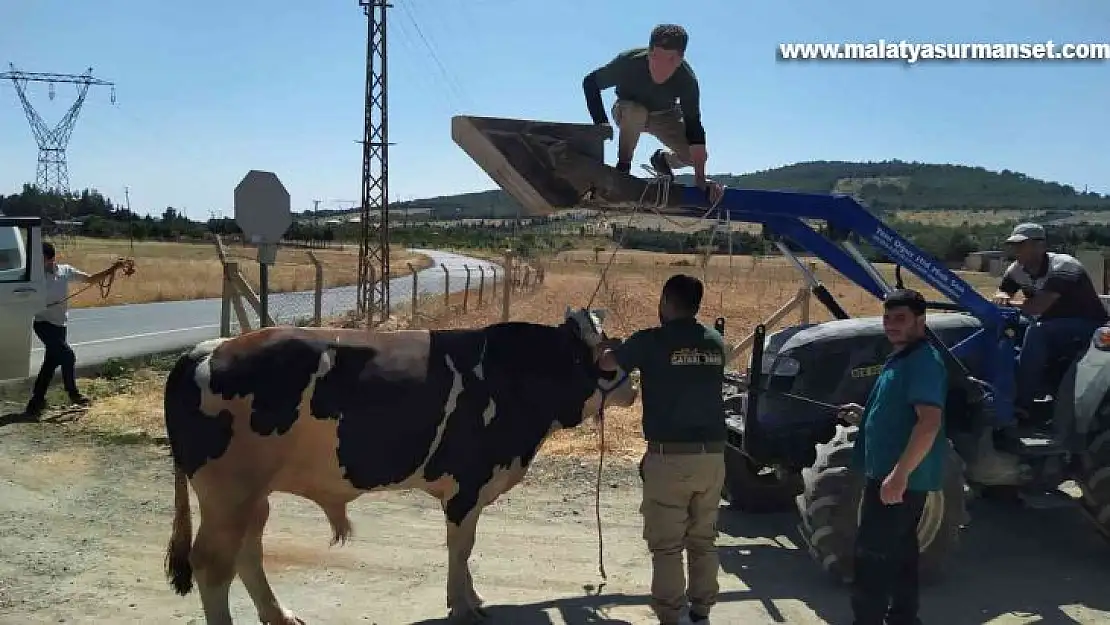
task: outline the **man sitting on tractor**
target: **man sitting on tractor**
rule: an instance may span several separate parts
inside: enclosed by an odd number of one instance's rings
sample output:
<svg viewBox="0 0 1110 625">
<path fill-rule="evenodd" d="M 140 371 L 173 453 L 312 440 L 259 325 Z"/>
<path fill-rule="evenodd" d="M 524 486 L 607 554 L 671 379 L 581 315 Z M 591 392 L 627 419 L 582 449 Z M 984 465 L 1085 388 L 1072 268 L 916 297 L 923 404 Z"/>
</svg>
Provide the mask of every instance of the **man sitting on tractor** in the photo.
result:
<svg viewBox="0 0 1110 625">
<path fill-rule="evenodd" d="M 696 75 L 684 58 L 689 36 L 682 26 L 663 23 L 652 30 L 647 48 L 636 48 L 620 53 L 608 63 L 590 72 L 582 82 L 588 109 L 594 124 L 609 125 L 601 95 L 602 90 L 615 87 L 617 99 L 611 111 L 619 129 L 616 169 L 626 173 L 630 172 L 632 158 L 641 134 L 647 131 L 672 151 L 656 150 L 650 159 L 651 166 L 662 176 L 673 177 L 673 169 L 693 165 L 696 185 L 707 193 L 712 201 L 716 201 L 722 189 L 718 184 L 707 180 L 705 170 L 707 159 L 705 131 L 701 119 L 699 84 Z"/>
<path fill-rule="evenodd" d="M 1040 224 L 1023 223 L 1016 226 L 1006 242 L 1012 249 L 1015 260 L 1004 273 L 994 300 L 1001 305 L 1008 305 L 1019 290 L 1023 293 L 1022 313 L 1035 319 L 1026 331 L 1018 361 L 1015 408 L 1028 414 L 1040 395 L 1044 370 L 1050 359 L 1050 349 L 1054 346 L 1066 345 L 1089 339 L 1095 330 L 1110 319 L 1089 275 L 1081 263 L 1070 255 L 1047 251 L 1045 230 Z"/>
</svg>

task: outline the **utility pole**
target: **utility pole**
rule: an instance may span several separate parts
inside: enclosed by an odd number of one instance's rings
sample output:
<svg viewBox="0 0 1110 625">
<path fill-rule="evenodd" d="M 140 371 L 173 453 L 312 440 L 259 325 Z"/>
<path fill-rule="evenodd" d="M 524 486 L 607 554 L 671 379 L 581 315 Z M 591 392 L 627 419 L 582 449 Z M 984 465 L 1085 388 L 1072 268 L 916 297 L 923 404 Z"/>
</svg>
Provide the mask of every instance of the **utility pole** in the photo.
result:
<svg viewBox="0 0 1110 625">
<path fill-rule="evenodd" d="M 91 86 L 111 86 L 111 104 L 117 103 L 114 83 L 92 78 L 92 67 L 82 75 L 24 72 L 16 70 L 10 63 L 11 71 L 0 74 L 0 79 L 10 79 L 15 87 L 39 149 L 35 184 L 41 191 L 67 194 L 70 189 L 66 151 L 72 135 L 76 121 Z M 50 101 L 55 98 L 55 83 L 71 83 L 77 85 L 77 98 L 63 117 L 53 128 L 48 126 L 30 102 L 26 89 L 29 82 L 44 82 L 48 84 Z"/>
<path fill-rule="evenodd" d="M 387 9 L 393 7 L 385 0 L 358 0 L 367 19 L 366 73 L 365 82 L 363 152 L 361 212 L 361 234 L 360 238 L 357 312 L 366 318 L 368 327 L 373 327 L 388 319 L 390 306 L 389 286 L 390 278 L 389 214 L 388 205 L 388 145 L 387 66 L 386 17 Z"/>
</svg>

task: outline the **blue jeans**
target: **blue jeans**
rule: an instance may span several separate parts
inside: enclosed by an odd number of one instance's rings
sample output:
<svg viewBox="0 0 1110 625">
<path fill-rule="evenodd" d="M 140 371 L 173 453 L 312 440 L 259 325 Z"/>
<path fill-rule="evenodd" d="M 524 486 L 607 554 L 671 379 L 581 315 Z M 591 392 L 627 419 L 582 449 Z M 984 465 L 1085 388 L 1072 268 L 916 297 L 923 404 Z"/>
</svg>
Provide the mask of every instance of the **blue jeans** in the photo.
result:
<svg viewBox="0 0 1110 625">
<path fill-rule="evenodd" d="M 1020 354 L 1018 358 L 1016 379 L 1017 387 L 1015 402 L 1016 406 L 1028 408 L 1032 405 L 1034 399 L 1041 394 L 1044 372 L 1050 358 L 1054 358 L 1059 348 L 1076 341 L 1088 341 L 1094 332 L 1101 324 L 1093 320 L 1078 318 L 1058 318 L 1033 322 L 1026 331 Z"/>
</svg>

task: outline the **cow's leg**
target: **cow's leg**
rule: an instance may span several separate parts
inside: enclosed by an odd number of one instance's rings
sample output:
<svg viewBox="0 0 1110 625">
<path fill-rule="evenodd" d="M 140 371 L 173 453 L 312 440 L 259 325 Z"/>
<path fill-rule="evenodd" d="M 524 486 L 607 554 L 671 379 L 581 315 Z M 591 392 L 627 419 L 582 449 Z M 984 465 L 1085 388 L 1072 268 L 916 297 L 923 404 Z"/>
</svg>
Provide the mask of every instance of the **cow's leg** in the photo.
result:
<svg viewBox="0 0 1110 625">
<path fill-rule="evenodd" d="M 267 498 L 263 498 L 253 507 L 247 519 L 245 534 L 236 562 L 236 567 L 239 577 L 257 609 L 260 621 L 264 625 L 303 625 L 303 621 L 298 618 L 291 612 L 283 607 L 275 595 L 264 573 L 262 536 L 270 508 Z"/>
<path fill-rule="evenodd" d="M 236 574 L 236 556 L 243 542 L 245 520 L 243 516 L 234 514 L 230 509 L 215 509 L 211 506 L 205 506 L 202 499 L 201 520 L 190 556 L 190 561 L 199 591 L 207 625 L 233 625 L 229 605 L 229 588 Z"/>
<path fill-rule="evenodd" d="M 487 616 L 487 612 L 482 606 L 482 599 L 475 590 L 469 566 L 469 561 L 475 542 L 477 524 L 481 508 L 476 505 L 456 524 L 448 517 L 447 525 L 448 570 L 447 575 L 447 603 L 449 610 L 449 620 L 453 623 L 471 623 L 479 621 Z"/>
</svg>

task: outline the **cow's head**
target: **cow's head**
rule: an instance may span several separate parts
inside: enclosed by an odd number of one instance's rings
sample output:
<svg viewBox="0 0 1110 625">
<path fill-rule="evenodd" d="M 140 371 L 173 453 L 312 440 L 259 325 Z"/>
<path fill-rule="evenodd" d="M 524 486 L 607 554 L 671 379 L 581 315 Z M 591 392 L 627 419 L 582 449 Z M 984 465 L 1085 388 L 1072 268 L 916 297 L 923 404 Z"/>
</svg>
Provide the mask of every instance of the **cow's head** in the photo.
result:
<svg viewBox="0 0 1110 625">
<path fill-rule="evenodd" d="M 561 327 L 570 332 L 581 345 L 581 358 L 580 363 L 583 368 L 583 373 L 589 377 L 595 389 L 584 404 L 581 417 L 586 418 L 597 414 L 603 402 L 607 406 L 630 406 L 637 399 L 637 393 L 627 372 L 621 370 L 613 371 L 605 371 L 598 366 L 597 362 L 606 346 L 611 344 L 602 327 L 607 312 L 602 309 L 573 309 L 568 306 L 565 312 L 565 319 Z M 562 424 L 567 427 L 573 427 L 582 421 Z"/>
</svg>

